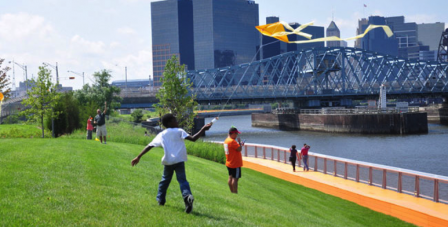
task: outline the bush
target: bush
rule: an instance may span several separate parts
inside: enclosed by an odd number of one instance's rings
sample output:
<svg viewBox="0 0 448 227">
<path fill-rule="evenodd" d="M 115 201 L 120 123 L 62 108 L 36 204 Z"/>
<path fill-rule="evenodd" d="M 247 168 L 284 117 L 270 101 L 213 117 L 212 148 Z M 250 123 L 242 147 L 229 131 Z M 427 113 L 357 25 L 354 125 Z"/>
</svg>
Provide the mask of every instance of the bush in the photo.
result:
<svg viewBox="0 0 448 227">
<path fill-rule="evenodd" d="M 133 121 L 137 123 L 140 122 L 141 122 L 142 118 L 143 118 L 143 114 L 142 110 L 138 109 L 136 110 L 131 114 L 132 118 Z"/>
<path fill-rule="evenodd" d="M 19 118 L 18 115 L 9 115 L 5 120 L 4 118 L 3 123 L 6 124 L 15 124 L 19 122 Z"/>
<path fill-rule="evenodd" d="M 59 102 L 55 107 L 54 110 L 60 112 L 60 114 L 54 121 L 54 132 L 56 136 L 64 134 L 70 134 L 75 130 L 81 128 L 82 126 L 80 119 L 81 108 L 78 101 L 74 97 L 72 92 L 66 92 L 68 93 L 63 93 Z M 47 116 L 45 124 L 47 129 L 52 130 L 52 119 Z M 86 122 L 88 117 L 85 117 Z"/>
</svg>

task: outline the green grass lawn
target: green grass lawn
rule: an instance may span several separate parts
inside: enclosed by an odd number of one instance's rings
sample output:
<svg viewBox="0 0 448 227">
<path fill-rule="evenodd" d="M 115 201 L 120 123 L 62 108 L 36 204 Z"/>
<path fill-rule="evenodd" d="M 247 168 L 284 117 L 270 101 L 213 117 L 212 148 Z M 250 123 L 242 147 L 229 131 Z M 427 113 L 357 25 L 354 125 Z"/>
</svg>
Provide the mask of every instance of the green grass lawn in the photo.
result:
<svg viewBox="0 0 448 227">
<path fill-rule="evenodd" d="M 186 164 L 187 177 L 195 198 L 194 209 L 191 214 L 184 213 L 184 206 L 178 183 L 174 178 L 168 190 L 166 205 L 162 207 L 157 205 L 155 198 L 163 168 L 161 164 L 162 150 L 158 148 L 152 150 L 144 156 L 136 167 L 131 167 L 130 162 L 142 149 L 142 145 L 118 143 L 111 140 L 106 146 L 98 142 L 74 139 L 0 139 L 0 226 L 71 226 L 75 225 L 88 226 L 345 226 L 412 226 L 396 218 L 378 213 L 350 202 L 307 188 L 247 169 L 243 169 L 243 177 L 240 181 L 238 195 L 231 194 L 227 185 L 227 168 L 221 164 L 191 156 Z"/>
<path fill-rule="evenodd" d="M 42 131 L 40 127 L 35 124 L 4 124 L 0 125 L 0 138 L 41 138 L 42 136 Z M 51 137 L 51 131 L 45 130 L 44 135 L 47 139 Z"/>
</svg>

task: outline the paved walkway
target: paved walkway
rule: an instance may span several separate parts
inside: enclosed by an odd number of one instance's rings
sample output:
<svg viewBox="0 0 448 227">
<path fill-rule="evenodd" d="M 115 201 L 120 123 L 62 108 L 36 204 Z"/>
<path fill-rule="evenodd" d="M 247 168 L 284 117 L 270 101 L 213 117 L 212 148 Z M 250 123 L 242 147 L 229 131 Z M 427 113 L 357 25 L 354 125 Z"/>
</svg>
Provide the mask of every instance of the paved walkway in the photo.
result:
<svg viewBox="0 0 448 227">
<path fill-rule="evenodd" d="M 243 157 L 244 161 L 244 167 L 248 168 L 279 178 L 335 196 L 354 202 L 360 205 L 385 214 L 393 216 L 405 221 L 421 226 L 448 226 L 448 204 L 438 203 L 429 200 L 415 197 L 411 195 L 400 193 L 390 190 L 357 182 L 310 170 L 309 172 L 303 172 L 302 168 L 296 167 L 297 172 L 293 172 L 291 164 L 286 164 L 275 161 L 263 159 L 247 157 Z"/>
</svg>

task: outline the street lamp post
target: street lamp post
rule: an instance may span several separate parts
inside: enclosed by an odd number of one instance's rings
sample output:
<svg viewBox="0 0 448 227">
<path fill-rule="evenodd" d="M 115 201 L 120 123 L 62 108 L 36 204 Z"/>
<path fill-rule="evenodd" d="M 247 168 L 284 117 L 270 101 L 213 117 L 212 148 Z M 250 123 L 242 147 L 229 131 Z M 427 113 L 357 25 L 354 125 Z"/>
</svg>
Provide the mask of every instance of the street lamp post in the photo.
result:
<svg viewBox="0 0 448 227">
<path fill-rule="evenodd" d="M 43 62 L 44 65 L 49 66 L 55 69 L 56 73 L 56 93 L 59 87 L 59 81 L 58 70 L 58 66 L 57 61 L 55 66 L 54 66 L 48 63 Z M 55 138 L 54 127 L 54 118 L 52 115 L 52 137 Z M 54 112 L 54 108 L 52 108 L 53 113 Z M 54 92 L 53 89 L 52 92 Z"/>
<path fill-rule="evenodd" d="M 27 67 L 26 65 L 22 65 L 18 63 L 13 60 L 12 62 L 14 68 L 14 65 L 15 64 L 21 68 L 24 72 L 25 80 L 26 91 L 28 90 L 28 86 L 27 71 Z M 15 80 L 14 69 L 13 67 L 14 84 L 15 82 Z"/>
<path fill-rule="evenodd" d="M 58 90 L 59 86 L 59 82 L 58 69 L 58 64 L 56 61 L 56 65 L 52 65 L 48 63 L 44 62 L 43 63 L 44 65 L 49 66 L 55 69 L 56 75 L 56 85 Z"/>
<path fill-rule="evenodd" d="M 68 70 L 67 72 L 72 73 L 79 76 L 82 76 L 83 80 L 83 87 L 84 85 L 84 72 L 80 73 Z"/>
</svg>

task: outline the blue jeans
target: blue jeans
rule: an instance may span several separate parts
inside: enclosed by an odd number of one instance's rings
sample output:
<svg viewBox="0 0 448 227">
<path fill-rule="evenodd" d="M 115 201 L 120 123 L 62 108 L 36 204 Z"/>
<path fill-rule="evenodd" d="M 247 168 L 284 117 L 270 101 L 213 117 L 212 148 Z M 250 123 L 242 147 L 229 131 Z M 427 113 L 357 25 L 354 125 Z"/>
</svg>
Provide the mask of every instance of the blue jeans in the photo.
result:
<svg viewBox="0 0 448 227">
<path fill-rule="evenodd" d="M 308 155 L 303 155 L 302 158 L 303 156 L 303 161 L 304 165 L 303 170 L 309 170 L 308 163 Z"/>
<path fill-rule="evenodd" d="M 165 203 L 166 201 L 166 193 L 172 178 L 172 177 L 175 171 L 176 173 L 177 180 L 179 183 L 181 192 L 183 197 L 185 197 L 191 194 L 191 192 L 189 184 L 186 178 L 185 167 L 185 166 L 184 162 L 180 162 L 172 165 L 165 165 L 164 168 L 162 179 L 159 184 L 158 190 L 157 199 L 160 203 Z"/>
</svg>

